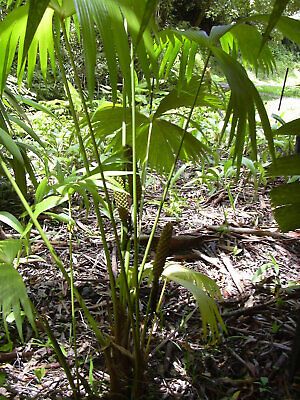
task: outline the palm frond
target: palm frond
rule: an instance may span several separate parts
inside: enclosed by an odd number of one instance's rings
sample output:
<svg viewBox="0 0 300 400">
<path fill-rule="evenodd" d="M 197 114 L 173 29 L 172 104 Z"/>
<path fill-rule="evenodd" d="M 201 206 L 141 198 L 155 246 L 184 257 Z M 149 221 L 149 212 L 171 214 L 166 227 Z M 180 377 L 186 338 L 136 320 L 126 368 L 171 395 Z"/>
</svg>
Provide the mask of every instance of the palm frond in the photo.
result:
<svg viewBox="0 0 300 400">
<path fill-rule="evenodd" d="M 275 65 L 275 61 L 270 49 L 267 45 L 260 51 L 262 44 L 262 37 L 255 26 L 251 25 L 238 23 L 239 24 L 232 25 L 230 30 L 229 30 L 219 39 L 223 50 L 235 56 L 236 56 L 240 53 L 243 62 L 245 66 L 249 65 L 256 70 L 260 69 L 268 74 L 274 71 Z"/>
<path fill-rule="evenodd" d="M 268 24 L 265 31 L 263 35 L 263 39 L 262 43 L 261 48 L 262 49 L 269 39 L 269 36 L 272 31 L 276 25 L 281 16 L 290 0 L 275 0 L 271 14 L 269 17 Z"/>
<path fill-rule="evenodd" d="M 32 327 L 35 329 L 34 315 L 33 314 L 30 301 L 27 294 L 25 285 L 20 275 L 13 265 L 13 261 L 22 246 L 21 240 L 13 239 L 15 240 L 9 239 L 10 240 L 0 241 L 0 309 L 2 312 L 2 316 L 4 323 L 6 323 L 6 319 L 11 312 L 13 313 L 17 328 L 20 337 L 23 341 L 22 324 L 22 319 L 21 306 L 24 311 L 24 313 L 27 317 Z"/>
<path fill-rule="evenodd" d="M 276 25 L 276 29 L 277 29 L 286 37 L 292 41 L 298 44 L 300 44 L 300 20 L 285 16 L 280 16 L 282 17 L 277 18 Z M 247 17 L 244 21 L 255 21 L 264 23 L 268 23 L 269 19 L 269 15 L 265 15 L 259 14 L 257 15 L 252 15 L 251 17 Z"/>
<path fill-rule="evenodd" d="M 217 283 L 205 275 L 191 270 L 176 263 L 168 263 L 162 274 L 166 278 L 175 282 L 184 287 L 193 294 L 198 304 L 202 319 L 202 325 L 203 335 L 206 339 L 209 330 L 213 339 L 219 338 L 220 330 L 226 331 L 224 323 L 221 317 L 214 299 L 217 298 L 221 299 L 221 295 Z"/>
<path fill-rule="evenodd" d="M 0 89 L 2 94 L 4 89 L 6 80 L 17 54 L 17 70 L 19 81 L 23 78 L 25 67 L 23 60 L 24 47 L 29 7 L 27 5 L 14 9 L 4 20 L 0 22 Z M 29 47 L 27 57 L 28 82 L 31 83 L 34 69 L 36 65 L 37 55 L 38 49 L 40 54 L 40 65 L 44 78 L 46 78 L 48 58 L 49 55 L 53 71 L 55 71 L 55 66 L 54 51 L 52 35 L 52 22 L 53 10 L 47 9 L 42 18 Z M 27 39 L 26 45 L 29 44 Z"/>
<path fill-rule="evenodd" d="M 300 186 L 299 182 L 293 182 L 295 183 L 284 184 L 272 189 L 270 193 L 272 208 L 273 208 L 274 216 L 282 231 L 285 232 L 292 230 L 299 229 L 300 225 L 300 216 L 299 212 L 300 202 Z M 299 165 L 298 167 L 298 173 L 299 171 Z"/>
<path fill-rule="evenodd" d="M 180 127 L 166 120 L 158 115 L 153 119 L 136 110 L 136 128 L 137 134 L 136 138 L 137 154 L 137 158 L 142 164 L 146 156 L 149 128 L 152 123 L 149 157 L 149 167 L 160 172 L 168 172 L 170 169 L 180 145 L 181 140 L 184 134 L 184 130 Z M 98 109 L 92 116 L 92 120 L 95 131 L 96 138 L 100 141 L 109 140 L 109 147 L 116 149 L 122 147 L 122 134 L 121 130 L 124 117 L 124 109 L 119 106 L 115 106 L 106 104 Z M 209 151 L 207 147 L 194 137 L 191 133 L 186 132 L 180 158 L 185 161 L 190 160 L 198 161 L 205 157 Z M 131 111 L 129 107 L 125 112 L 128 116 L 127 127 L 127 144 L 131 145 Z"/>
</svg>

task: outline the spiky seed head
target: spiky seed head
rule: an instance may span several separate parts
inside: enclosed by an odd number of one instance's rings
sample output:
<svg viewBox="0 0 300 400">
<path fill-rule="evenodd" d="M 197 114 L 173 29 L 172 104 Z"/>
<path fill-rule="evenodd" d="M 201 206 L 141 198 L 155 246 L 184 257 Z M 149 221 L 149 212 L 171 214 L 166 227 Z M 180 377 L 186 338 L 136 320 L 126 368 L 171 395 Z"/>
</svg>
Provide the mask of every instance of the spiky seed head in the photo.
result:
<svg viewBox="0 0 300 400">
<path fill-rule="evenodd" d="M 170 241 L 172 237 L 173 226 L 171 222 L 168 222 L 163 229 L 157 245 L 156 253 L 154 261 L 153 268 L 154 279 L 158 279 L 161 275 L 163 271 L 165 265 L 166 259 L 169 253 L 170 247 Z"/>
<path fill-rule="evenodd" d="M 115 192 L 113 193 L 116 205 L 121 221 L 125 224 L 126 224 L 129 216 L 130 205 L 127 193 L 117 191 L 113 191 Z M 125 191 L 125 185 L 123 180 L 121 176 L 117 176 L 115 179 L 121 186 Z"/>
</svg>

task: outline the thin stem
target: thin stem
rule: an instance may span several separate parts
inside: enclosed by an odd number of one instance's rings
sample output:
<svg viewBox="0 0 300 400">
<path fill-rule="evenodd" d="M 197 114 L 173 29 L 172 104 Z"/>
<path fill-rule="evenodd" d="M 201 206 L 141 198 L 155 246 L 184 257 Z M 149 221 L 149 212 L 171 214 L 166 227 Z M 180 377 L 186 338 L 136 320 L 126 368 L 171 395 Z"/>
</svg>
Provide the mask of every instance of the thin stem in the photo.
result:
<svg viewBox="0 0 300 400">
<path fill-rule="evenodd" d="M 162 290 L 160 295 L 159 300 L 157 304 L 155 316 L 153 320 L 152 326 L 150 332 L 147 343 L 145 353 L 147 358 L 150 348 L 150 345 L 154 329 L 156 323 L 158 318 L 157 315 L 161 307 L 162 302 L 165 290 L 166 289 L 167 279 L 165 278 Z"/>
<path fill-rule="evenodd" d="M 56 253 L 53 247 L 44 231 L 33 212 L 31 208 L 7 167 L 5 161 L 0 153 L 0 165 L 12 185 L 20 200 L 24 208 L 28 214 L 46 246 L 50 253 L 52 258 L 57 266 L 61 272 L 64 278 L 70 287 L 70 278 L 64 266 L 62 261 Z M 84 313 L 92 330 L 93 330 L 99 342 L 102 347 L 106 347 L 109 342 L 109 338 L 104 334 L 100 330 L 97 323 L 90 313 L 84 301 L 76 288 L 74 286 L 74 293 L 78 302 Z"/>
<path fill-rule="evenodd" d="M 139 279 L 141 280 L 153 238 L 154 238 L 156 227 L 157 227 L 161 212 L 168 193 L 173 175 L 178 161 L 183 144 L 187 131 L 190 122 L 200 91 L 202 84 L 204 80 L 205 73 L 209 63 L 211 53 L 209 53 L 204 66 L 199 84 L 194 100 L 194 101 L 185 124 L 184 130 L 179 147 L 172 166 L 167 180 L 159 206 L 155 220 L 149 238 L 144 255 L 142 263 L 140 269 L 140 274 Z M 142 340 L 141 344 L 143 347 L 143 342 L 146 336 L 147 327 L 149 318 L 150 306 L 150 299 L 149 299 L 146 312 L 142 334 Z"/>
<path fill-rule="evenodd" d="M 130 67 L 131 77 L 131 102 L 132 124 L 132 156 L 133 188 L 132 187 L 133 195 L 133 259 L 133 283 L 135 290 L 135 325 L 132 325 L 134 334 L 133 338 L 134 342 L 134 355 L 135 359 L 133 395 L 134 395 L 138 392 L 140 383 L 141 375 L 143 367 L 140 363 L 143 363 L 143 354 L 141 354 L 140 331 L 140 311 L 139 304 L 140 300 L 139 281 L 139 277 L 138 254 L 139 250 L 138 233 L 138 211 L 137 188 L 137 164 L 136 131 L 135 86 L 134 51 L 133 44 L 131 41 L 131 63 Z"/>
<path fill-rule="evenodd" d="M 74 352 L 75 364 L 77 383 L 77 391 L 79 392 L 80 388 L 79 367 L 79 363 L 77 351 L 77 330 L 75 314 L 75 306 L 74 283 L 73 259 L 73 244 L 72 240 L 73 232 L 73 227 L 71 222 L 72 220 L 72 211 L 71 198 L 69 194 L 68 199 L 68 212 L 70 221 L 68 225 L 69 235 L 69 254 L 70 276 L 71 300 L 71 311 L 72 327 L 73 343 Z"/>
<path fill-rule="evenodd" d="M 84 95 L 81 87 L 81 83 L 74 60 L 72 51 L 64 24 L 61 21 L 61 25 L 64 37 L 66 48 L 69 56 L 73 71 L 74 77 L 81 100 L 84 111 L 86 117 L 89 130 L 90 138 L 91 138 L 94 151 L 94 155 L 99 168 L 101 179 L 103 184 L 103 188 L 108 207 L 111 222 L 113 230 L 122 274 L 123 274 L 128 304 L 129 313 L 131 313 L 132 321 L 133 321 L 132 307 L 131 300 L 130 291 L 126 274 L 119 236 L 117 230 L 115 219 L 113 214 L 113 210 L 112 205 L 108 191 L 102 163 L 100 157 L 99 151 L 89 113 L 84 97 Z M 118 315 L 117 304 L 113 298 L 114 308 L 115 306 L 114 313 L 116 319 Z M 109 271 L 110 279 L 114 279 L 113 271 L 110 264 Z M 101 222 L 100 229 L 102 230 L 103 226 L 102 219 L 102 215 L 98 222 L 102 221 Z M 103 235 L 102 239 L 106 242 L 104 228 L 103 231 Z"/>
<path fill-rule="evenodd" d="M 84 165 L 88 176 L 92 175 L 91 174 L 90 169 L 85 147 L 83 141 L 80 127 L 73 101 L 70 91 L 67 79 L 64 65 L 59 44 L 57 41 L 57 35 L 55 35 L 55 49 L 57 56 L 63 80 L 64 86 L 66 91 L 73 120 L 75 129 L 75 133 L 79 143 L 81 153 L 83 157 Z M 115 280 L 112 268 L 110 254 L 107 242 L 106 237 L 104 226 L 101 214 L 99 208 L 99 203 L 96 197 L 92 195 L 97 221 L 99 227 L 105 254 L 107 267 L 109 275 L 111 291 L 112 298 L 114 310 L 114 314 L 117 316 L 118 315 L 117 308 L 117 296 L 115 284 Z M 64 26 L 62 21 L 60 25 Z"/>
<path fill-rule="evenodd" d="M 157 227 L 161 212 L 168 193 L 173 175 L 178 161 L 183 144 L 192 115 L 197 102 L 201 87 L 204 80 L 205 73 L 207 69 L 211 55 L 211 51 L 209 53 L 204 66 L 199 84 L 194 100 L 193 104 L 191 108 L 187 119 L 185 125 L 183 134 L 172 166 L 163 192 L 162 198 L 160 202 L 155 220 L 151 231 L 142 262 L 141 264 L 139 277 L 140 281 L 142 278 L 143 272 L 147 259 L 151 246 L 152 241 L 154 237 L 156 228 Z"/>
</svg>

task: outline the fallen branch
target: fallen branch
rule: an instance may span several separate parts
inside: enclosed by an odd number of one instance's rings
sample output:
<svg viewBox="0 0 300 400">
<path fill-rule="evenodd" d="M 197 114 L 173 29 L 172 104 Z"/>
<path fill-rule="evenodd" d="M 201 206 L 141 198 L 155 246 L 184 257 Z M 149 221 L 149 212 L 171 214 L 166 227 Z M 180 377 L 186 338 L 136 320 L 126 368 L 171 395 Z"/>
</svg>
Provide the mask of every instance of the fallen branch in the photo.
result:
<svg viewBox="0 0 300 400">
<path fill-rule="evenodd" d="M 270 230 L 267 230 L 251 228 L 233 227 L 224 225 L 220 225 L 218 226 L 207 226 L 206 229 L 209 230 L 225 234 L 227 233 L 253 235 L 261 237 L 271 237 L 275 239 L 284 240 L 299 240 L 298 236 L 296 238 L 279 232 L 275 232 Z M 203 228 L 200 229 L 203 230 Z"/>
</svg>

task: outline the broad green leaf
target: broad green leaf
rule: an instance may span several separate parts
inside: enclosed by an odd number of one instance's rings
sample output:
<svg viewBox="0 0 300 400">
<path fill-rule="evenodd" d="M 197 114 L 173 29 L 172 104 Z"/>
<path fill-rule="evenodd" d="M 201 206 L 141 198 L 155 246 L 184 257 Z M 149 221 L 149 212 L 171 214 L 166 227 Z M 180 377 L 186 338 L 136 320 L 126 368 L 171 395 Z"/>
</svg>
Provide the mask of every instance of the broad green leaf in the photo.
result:
<svg viewBox="0 0 300 400">
<path fill-rule="evenodd" d="M 298 44 L 300 44 L 300 37 L 299 33 L 300 27 L 300 20 L 285 16 L 281 16 L 278 20 L 276 25 L 276 29 L 277 29 L 286 37 L 292 41 Z M 256 21 L 260 22 L 267 23 L 269 19 L 269 15 L 254 15 L 245 19 L 247 21 Z"/>
<path fill-rule="evenodd" d="M 136 41 L 136 45 L 138 45 L 139 44 L 144 32 L 146 29 L 148 25 L 156 10 L 159 0 L 147 0 L 147 2 L 145 4 L 144 12 L 143 17 L 141 21 L 140 27 Z"/>
<path fill-rule="evenodd" d="M 28 13 L 29 8 L 27 3 L 25 6 L 18 7 L 8 14 L 3 21 L 0 22 L 0 74 L 1 92 L 3 91 L 7 75 L 9 74 L 13 63 L 17 62 L 17 71 L 19 82 L 21 81 L 25 70 L 25 64 L 23 61 L 24 44 L 26 32 Z M 52 68 L 55 73 L 55 62 L 52 29 L 52 24 L 53 10 L 47 8 L 28 49 L 27 60 L 28 79 L 29 83 L 33 75 L 33 71 L 35 67 L 37 56 L 37 52 L 39 49 L 39 57 L 41 68 L 44 78 L 46 77 L 47 67 L 47 57 L 49 56 Z"/>
<path fill-rule="evenodd" d="M 275 0 L 275 2 L 273 6 L 272 12 L 269 18 L 268 24 L 265 31 L 263 35 L 263 41 L 261 47 L 262 48 L 269 39 L 270 34 L 276 25 L 281 16 L 290 0 Z"/>
<path fill-rule="evenodd" d="M 185 137 L 180 157 L 184 161 L 191 160 L 198 161 L 207 156 L 210 150 L 189 132 L 184 133 L 182 128 L 162 118 L 155 118 L 152 123 L 152 127 L 149 156 L 149 167 L 160 172 L 165 172 L 169 171 L 174 161 L 175 154 L 177 153 L 183 134 Z M 97 139 L 103 141 L 107 139 L 111 139 L 109 146 L 115 149 L 122 149 L 122 134 L 121 129 L 124 116 L 124 111 L 122 107 L 112 107 L 108 105 L 99 108 L 93 115 L 92 119 Z M 137 158 L 142 164 L 146 156 L 149 128 L 150 130 L 151 119 L 136 110 L 136 145 L 137 147 L 136 152 Z M 131 145 L 131 128 L 130 109 L 128 109 L 127 138 L 127 144 Z"/>
<path fill-rule="evenodd" d="M 271 201 L 273 208 L 274 216 L 282 231 L 285 232 L 292 230 L 299 229 L 300 227 L 300 215 L 299 211 L 300 207 L 300 185 L 298 181 L 294 183 L 281 185 L 277 187 L 272 189 L 270 193 Z"/>
<path fill-rule="evenodd" d="M 293 155 L 277 158 L 279 159 L 274 160 L 267 170 L 267 175 L 270 176 L 276 177 L 277 176 L 287 176 L 300 175 L 300 155 L 296 154 L 297 155 Z"/>
<path fill-rule="evenodd" d="M 195 271 L 193 271 L 176 263 L 168 263 L 163 272 L 163 276 L 181 285 L 191 292 L 197 301 L 201 313 L 203 334 L 206 339 L 209 329 L 213 339 L 218 338 L 220 331 L 220 327 L 223 331 L 227 331 L 215 301 L 213 298 L 221 298 L 220 290 L 215 282 L 205 275 Z"/>
<path fill-rule="evenodd" d="M 8 239 L 4 240 L 0 240 L 0 263 L 4 263 L 11 264 L 15 258 L 22 247 L 22 243 L 20 239 Z"/>
<path fill-rule="evenodd" d="M 22 58 L 23 56 L 23 62 L 27 54 L 33 38 L 38 27 L 43 17 L 45 11 L 50 1 L 51 0 L 29 0 L 29 8 L 27 24 L 25 37 L 24 42 L 24 48 Z"/>
<path fill-rule="evenodd" d="M 50 0 L 50 5 L 53 9 L 60 19 L 65 21 L 68 17 L 72 16 L 75 12 L 75 8 L 74 1 L 72 0 L 60 0 L 59 3 L 55 0 Z"/>
<path fill-rule="evenodd" d="M 0 265 L 0 309 L 2 312 L 2 316 L 3 320 L 13 311 L 14 316 L 18 332 L 21 339 L 23 342 L 21 306 L 27 318 L 34 330 L 36 331 L 35 323 L 30 301 L 28 297 L 24 283 L 21 276 L 11 263 L 4 263 Z"/>
<path fill-rule="evenodd" d="M 46 215 L 50 217 L 54 220 L 56 220 L 63 223 L 70 224 L 74 225 L 75 223 L 74 219 L 69 216 L 68 214 L 64 213 L 60 213 L 58 214 L 50 212 L 45 212 L 45 216 Z"/>
<path fill-rule="evenodd" d="M 0 142 L 7 150 L 21 165 L 24 163 L 22 155 L 19 148 L 15 142 L 7 132 L 1 128 L 0 129 Z"/>
<path fill-rule="evenodd" d="M 9 115 L 9 120 L 15 123 L 16 124 L 28 134 L 29 136 L 43 147 L 45 147 L 45 143 L 40 139 L 33 129 L 26 124 L 21 120 L 19 118 L 12 115 Z"/>
<path fill-rule="evenodd" d="M 4 223 L 12 228 L 19 233 L 22 234 L 24 230 L 24 228 L 23 226 L 15 216 L 8 212 L 4 211 L 0 211 L 0 221 Z"/>
<path fill-rule="evenodd" d="M 26 175 L 25 162 L 22 154 L 22 162 L 21 164 L 16 158 L 13 158 L 10 162 L 14 172 L 14 177 L 17 185 L 22 192 L 25 197 L 27 197 L 27 180 Z M 22 151 L 20 148 L 21 155 Z"/>
<path fill-rule="evenodd" d="M 235 147 L 234 156 L 237 160 L 238 172 L 242 161 L 243 151 L 247 130 L 247 123 L 252 146 L 253 157 L 256 159 L 257 155 L 256 136 L 256 128 L 254 116 L 256 108 L 260 117 L 262 126 L 268 143 L 271 156 L 275 159 L 275 154 L 273 140 L 273 135 L 267 113 L 262 100 L 258 92 L 253 83 L 249 78 L 244 68 L 235 60 L 221 49 L 215 47 L 211 49 L 215 56 L 227 79 L 231 90 L 231 95 L 228 107 L 223 130 L 225 129 L 229 121 L 230 114 L 232 114 L 232 120 L 230 138 L 231 142 L 235 136 Z"/>
<path fill-rule="evenodd" d="M 271 197 L 272 205 L 276 207 L 284 205 L 290 205 L 296 203 L 300 203 L 300 183 L 298 182 L 293 182 L 295 183 L 284 184 L 279 186 L 272 189 L 271 193 Z M 299 208 L 297 211 L 299 212 Z"/>
<path fill-rule="evenodd" d="M 156 118 L 160 116 L 167 111 L 181 107 L 192 107 L 194 103 L 197 90 L 199 86 L 199 82 L 196 78 L 192 78 L 189 82 L 185 82 L 183 86 L 180 90 L 174 89 L 166 96 L 162 99 L 155 113 L 154 117 Z M 223 105 L 221 101 L 216 95 L 210 94 L 208 90 L 207 85 L 203 84 L 201 87 L 198 97 L 197 96 L 196 106 L 206 106 L 219 109 L 223 108 Z"/>
<path fill-rule="evenodd" d="M 68 196 L 67 195 L 61 196 L 52 195 L 44 199 L 40 202 L 35 205 L 34 212 L 34 216 L 37 218 L 40 214 L 53 208 L 63 203 L 68 200 Z"/>
<path fill-rule="evenodd" d="M 36 204 L 40 203 L 45 196 L 46 195 L 47 195 L 50 189 L 49 185 L 48 184 L 48 178 L 46 177 L 44 177 L 39 184 L 35 192 L 35 202 Z"/>
<path fill-rule="evenodd" d="M 220 42 L 224 51 L 233 54 L 236 58 L 239 50 L 243 61 L 246 66 L 249 65 L 257 70 L 259 68 L 263 69 L 267 74 L 273 71 L 275 67 L 275 62 L 272 53 L 268 46 L 265 46 L 260 52 L 262 41 L 262 37 L 256 27 L 251 25 L 238 23 L 239 24 L 232 25 L 230 30 L 220 38 Z"/>
<path fill-rule="evenodd" d="M 276 130 L 274 131 L 274 135 L 300 135 L 300 118 L 293 120 L 286 123 L 285 123 Z"/>
<path fill-rule="evenodd" d="M 53 195 L 46 198 L 42 200 L 34 206 L 34 211 L 33 213 L 35 218 L 39 218 L 37 217 L 44 212 L 49 210 L 63 203 L 68 200 L 68 195 L 66 194 L 64 195 L 59 196 L 57 195 Z M 31 222 L 30 220 L 22 234 L 23 237 L 28 234 L 28 233 L 31 229 L 33 225 L 32 220 Z"/>
</svg>

